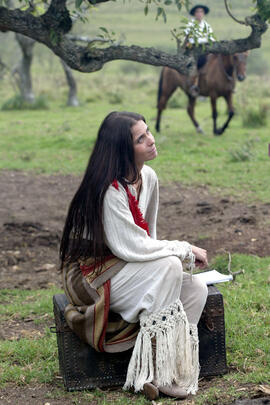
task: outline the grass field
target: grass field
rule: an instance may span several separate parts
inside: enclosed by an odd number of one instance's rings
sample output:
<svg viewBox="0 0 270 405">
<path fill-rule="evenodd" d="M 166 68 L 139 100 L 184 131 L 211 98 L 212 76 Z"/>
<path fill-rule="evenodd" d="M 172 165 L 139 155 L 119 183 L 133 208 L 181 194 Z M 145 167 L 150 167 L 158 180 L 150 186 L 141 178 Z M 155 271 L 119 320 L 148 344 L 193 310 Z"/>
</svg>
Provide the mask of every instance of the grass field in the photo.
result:
<svg viewBox="0 0 270 405">
<path fill-rule="evenodd" d="M 229 374 L 216 379 L 214 386 L 203 390 L 194 398 L 193 404 L 218 404 L 225 403 L 224 399 L 232 399 L 244 394 L 245 390 L 238 388 L 251 384 L 256 392 L 256 387 L 269 381 L 270 366 L 269 339 L 269 300 L 270 286 L 267 282 L 270 266 L 270 258 L 259 258 L 237 254 L 232 257 L 233 268 L 244 268 L 246 274 L 238 276 L 236 282 L 224 285 L 219 287 L 224 296 L 226 320 L 226 340 L 228 362 L 230 370 Z M 4 304 L 0 311 L 0 323 L 2 324 L 11 320 L 19 322 L 29 318 L 42 327 L 44 325 L 42 335 L 33 334 L 18 340 L 8 340 L 0 342 L 0 358 L 2 363 L 1 382 L 2 386 L 7 382 L 11 382 L 21 385 L 37 383 L 53 383 L 58 373 L 57 347 L 54 334 L 50 333 L 48 323 L 53 324 L 52 301 L 52 295 L 61 291 L 53 288 L 49 290 L 26 291 L 20 290 L 0 290 L 0 299 Z M 222 272 L 226 272 L 227 262 L 225 257 L 221 256 L 214 259 L 213 265 Z M 105 395 L 95 391 L 88 394 L 88 398 L 97 400 L 101 396 L 99 404 L 104 403 Z M 122 404 L 129 403 L 125 393 L 116 403 Z M 143 403 L 143 399 L 139 397 L 134 403 L 138 404 Z M 70 398 L 75 398 L 77 394 L 70 394 Z M 167 399 L 165 403 L 174 403 Z M 229 391 L 225 395 L 224 388 Z"/>
<path fill-rule="evenodd" d="M 270 31 L 263 38 L 262 48 L 251 53 L 248 63 L 248 75 L 245 83 L 238 83 L 235 97 L 236 115 L 226 133 L 220 137 L 213 137 L 209 101 L 198 101 L 196 115 L 206 135 L 197 135 L 186 113 L 186 97 L 179 91 L 174 95 L 163 115 L 161 134 L 155 134 L 156 98 L 160 68 L 122 61 L 117 61 L 106 65 L 102 71 L 90 75 L 74 72 L 79 89 L 78 94 L 81 105 L 77 108 L 66 107 L 67 88 L 60 63 L 54 55 L 42 45 L 36 45 L 33 67 L 33 80 L 35 93 L 42 96 L 48 108 L 43 110 L 0 111 L 0 169 L 25 170 L 37 173 L 51 174 L 60 173 L 81 174 L 85 168 L 100 123 L 106 114 L 113 110 L 127 110 L 140 112 L 144 115 L 156 139 L 159 155 L 151 164 L 164 185 L 174 180 L 191 186 L 202 185 L 208 186 L 212 192 L 222 196 L 231 195 L 247 204 L 270 202 L 269 172 L 270 160 L 268 155 L 270 96 Z M 256 386 L 269 383 L 270 370 L 269 345 L 269 288 L 270 257 L 260 258 L 255 256 L 233 255 L 234 269 L 245 268 L 245 274 L 238 277 L 236 282 L 221 286 L 225 304 L 228 361 L 230 373 L 214 381 L 213 385 L 199 393 L 193 400 L 196 405 L 229 403 L 234 398 L 256 392 Z M 52 295 L 59 291 L 53 288 L 46 290 L 0 290 L 0 300 L 3 304 L 0 310 L 0 323 L 5 324 L 11 319 L 22 322 L 31 316 L 42 331 L 41 335 L 26 336 L 18 340 L 0 340 L 0 349 L 2 366 L 1 384 L 13 382 L 19 385 L 34 383 L 55 382 L 58 370 L 55 335 L 49 333 L 48 322 L 53 322 L 52 307 Z M 126 34 L 128 44 L 152 45 L 171 51 L 175 45 L 169 34 L 170 29 L 179 24 L 179 16 L 169 9 L 167 24 L 155 21 L 153 12 L 147 17 L 143 17 L 143 5 L 138 2 L 118 2 L 100 6 L 94 13 L 92 26 L 77 26 L 76 31 L 93 35 L 99 26 L 104 26 L 117 32 Z M 246 35 L 246 28 L 236 24 L 226 16 L 222 2 L 212 0 L 207 2 L 212 8 L 208 19 L 219 39 Z M 11 66 L 18 60 L 18 49 L 11 34 L 0 33 L 0 50 L 2 59 Z M 0 105 L 15 96 L 11 77 L 7 73 L 0 83 Z M 232 5 L 236 16 L 241 17 L 248 13 L 252 3 L 233 0 Z M 100 392 L 83 393 L 85 401 L 106 404 L 108 395 Z M 227 266 L 227 257 L 221 256 L 214 259 L 212 265 L 224 272 Z M 224 122 L 226 118 L 225 103 L 219 100 L 219 122 Z M 126 404 L 131 400 L 124 394 L 114 398 L 114 403 Z M 77 394 L 69 393 L 70 403 L 76 403 Z M 141 397 L 132 401 L 138 405 L 147 402 Z M 258 120 L 265 111 L 266 120 L 260 125 Z M 65 395 L 60 385 L 58 396 Z M 253 387 L 245 392 L 246 386 Z"/>
<path fill-rule="evenodd" d="M 118 75 L 106 74 L 101 78 L 100 73 L 93 74 L 94 80 L 89 85 L 89 91 L 84 89 L 79 80 L 81 108 L 64 108 L 66 93 L 65 85 L 58 88 L 57 97 L 47 93 L 48 110 L 38 111 L 0 111 L 0 168 L 31 170 L 43 173 L 82 173 L 87 163 L 89 153 L 94 143 L 99 124 L 107 113 L 113 110 L 128 110 L 140 112 L 145 115 L 148 123 L 156 138 L 159 156 L 151 165 L 155 168 L 163 182 L 178 181 L 188 184 L 204 184 L 210 186 L 213 190 L 224 195 L 230 193 L 249 201 L 259 200 L 267 202 L 270 197 L 270 190 L 266 185 L 269 169 L 268 145 L 269 139 L 268 125 L 256 128 L 243 127 L 243 113 L 255 108 L 250 100 L 258 100 L 257 110 L 262 105 L 268 110 L 270 105 L 269 96 L 257 77 L 249 76 L 244 84 L 238 84 L 235 100 L 237 114 L 226 133 L 220 137 L 213 137 L 209 101 L 198 101 L 197 116 L 207 135 L 197 135 L 186 113 L 186 98 L 179 90 L 170 104 L 175 108 L 168 108 L 163 114 L 161 134 L 156 134 L 154 128 L 156 112 L 155 105 L 156 101 L 157 75 L 155 71 L 138 74 L 133 72 L 123 75 L 126 66 L 124 62 L 119 67 Z M 224 122 L 226 118 L 225 103 L 220 99 L 219 108 L 219 122 Z M 265 81 L 270 82 L 266 76 Z"/>
</svg>

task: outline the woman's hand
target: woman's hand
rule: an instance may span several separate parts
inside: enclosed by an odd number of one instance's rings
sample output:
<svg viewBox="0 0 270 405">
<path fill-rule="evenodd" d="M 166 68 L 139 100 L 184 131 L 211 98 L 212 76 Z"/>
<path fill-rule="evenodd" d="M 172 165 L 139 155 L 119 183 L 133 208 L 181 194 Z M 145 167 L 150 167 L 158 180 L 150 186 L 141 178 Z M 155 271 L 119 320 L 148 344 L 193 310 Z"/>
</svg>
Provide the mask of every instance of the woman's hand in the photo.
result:
<svg viewBox="0 0 270 405">
<path fill-rule="evenodd" d="M 192 245 L 192 252 L 195 256 L 195 265 L 201 268 L 204 268 L 208 266 L 208 264 L 207 251 L 204 249 Z"/>
</svg>

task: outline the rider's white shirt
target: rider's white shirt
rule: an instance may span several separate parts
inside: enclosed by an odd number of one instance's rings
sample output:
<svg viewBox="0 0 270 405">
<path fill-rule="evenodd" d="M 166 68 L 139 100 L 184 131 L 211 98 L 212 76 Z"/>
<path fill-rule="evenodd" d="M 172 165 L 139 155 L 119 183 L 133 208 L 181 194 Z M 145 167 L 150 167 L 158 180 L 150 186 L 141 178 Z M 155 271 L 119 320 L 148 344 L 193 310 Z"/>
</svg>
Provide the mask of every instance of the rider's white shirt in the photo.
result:
<svg viewBox="0 0 270 405">
<path fill-rule="evenodd" d="M 202 20 L 198 25 L 198 34 L 197 41 L 199 44 L 208 43 L 209 41 L 209 37 L 212 41 L 216 41 L 215 40 L 213 36 L 213 32 L 212 28 L 209 23 L 208 23 L 204 20 Z M 185 30 L 185 32 L 188 37 L 189 33 L 190 35 L 191 27 L 194 27 L 196 19 L 192 19 L 187 25 L 187 27 Z M 193 37 L 189 37 L 188 39 L 189 43 L 193 44 L 196 42 L 195 41 Z"/>
</svg>

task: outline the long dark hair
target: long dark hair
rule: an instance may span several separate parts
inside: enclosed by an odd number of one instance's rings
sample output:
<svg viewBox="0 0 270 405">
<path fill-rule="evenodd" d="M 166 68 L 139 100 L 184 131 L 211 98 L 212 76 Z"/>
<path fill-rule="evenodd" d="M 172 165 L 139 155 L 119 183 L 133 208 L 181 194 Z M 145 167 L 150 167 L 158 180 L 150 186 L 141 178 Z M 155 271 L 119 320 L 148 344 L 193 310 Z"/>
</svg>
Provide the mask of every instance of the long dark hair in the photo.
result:
<svg viewBox="0 0 270 405">
<path fill-rule="evenodd" d="M 65 263 L 73 262 L 81 258 L 94 257 L 96 264 L 104 259 L 106 252 L 106 247 L 104 243 L 104 234 L 102 220 L 103 201 L 106 191 L 110 185 L 116 178 L 124 187 L 127 183 L 126 177 L 129 177 L 130 183 L 134 183 L 138 178 L 139 174 L 135 164 L 133 141 L 133 137 L 131 131 L 131 127 L 141 120 L 145 121 L 145 118 L 139 114 L 128 112 L 111 112 L 104 120 L 99 129 L 97 139 L 93 151 L 91 155 L 82 181 L 76 193 L 71 202 L 68 212 L 64 228 L 60 246 L 60 251 L 61 269 Z"/>
</svg>

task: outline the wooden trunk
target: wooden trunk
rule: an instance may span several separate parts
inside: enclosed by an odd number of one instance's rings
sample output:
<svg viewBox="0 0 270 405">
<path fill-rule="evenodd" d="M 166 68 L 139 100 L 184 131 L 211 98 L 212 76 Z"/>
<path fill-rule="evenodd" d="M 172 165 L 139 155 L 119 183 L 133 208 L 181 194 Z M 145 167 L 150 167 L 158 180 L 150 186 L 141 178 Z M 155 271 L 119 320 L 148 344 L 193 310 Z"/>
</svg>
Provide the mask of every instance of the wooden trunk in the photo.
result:
<svg viewBox="0 0 270 405">
<path fill-rule="evenodd" d="M 57 340 L 60 372 L 63 378 L 64 384 L 68 391 L 80 390 L 116 386 L 124 385 L 128 364 L 133 349 L 119 353 L 101 353 L 97 352 L 90 346 L 80 340 L 71 330 L 68 326 L 64 317 L 64 310 L 68 302 L 65 294 L 57 294 L 53 298 L 55 321 L 55 327 L 50 328 L 57 333 Z M 208 376 L 220 375 L 227 372 L 225 340 L 224 308 L 222 295 L 215 286 L 209 286 L 207 302 L 198 326 L 200 346 L 199 347 L 201 371 L 199 377 Z"/>
</svg>

